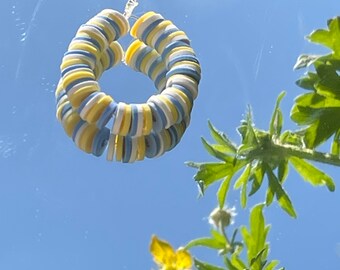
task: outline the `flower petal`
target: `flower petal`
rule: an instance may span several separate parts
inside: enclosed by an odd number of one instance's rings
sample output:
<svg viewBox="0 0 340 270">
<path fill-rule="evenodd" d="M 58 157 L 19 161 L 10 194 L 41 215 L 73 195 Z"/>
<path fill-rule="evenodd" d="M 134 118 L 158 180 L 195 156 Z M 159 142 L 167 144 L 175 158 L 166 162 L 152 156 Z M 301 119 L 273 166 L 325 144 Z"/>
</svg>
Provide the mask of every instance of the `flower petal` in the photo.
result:
<svg viewBox="0 0 340 270">
<path fill-rule="evenodd" d="M 191 269 L 192 265 L 192 260 L 191 256 L 189 252 L 182 248 L 179 248 L 176 252 L 176 260 L 177 258 L 176 264 L 176 268 L 179 270 L 187 270 Z"/>
<path fill-rule="evenodd" d="M 175 264 L 176 260 L 176 255 L 174 250 L 171 245 L 167 242 L 159 239 L 154 235 L 152 238 L 150 246 L 150 253 L 153 255 L 155 262 L 163 266 L 170 267 L 171 267 Z"/>
</svg>

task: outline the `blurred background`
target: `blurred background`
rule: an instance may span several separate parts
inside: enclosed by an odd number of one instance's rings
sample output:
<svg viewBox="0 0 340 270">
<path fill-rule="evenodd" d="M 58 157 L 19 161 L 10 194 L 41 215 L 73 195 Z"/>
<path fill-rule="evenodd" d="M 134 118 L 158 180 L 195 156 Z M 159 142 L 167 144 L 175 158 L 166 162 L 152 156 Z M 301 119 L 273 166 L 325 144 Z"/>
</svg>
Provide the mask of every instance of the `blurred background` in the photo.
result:
<svg viewBox="0 0 340 270">
<path fill-rule="evenodd" d="M 304 37 L 314 29 L 326 27 L 327 19 L 340 14 L 340 2 L 333 0 L 316 1 L 304 0 L 256 0 L 143 0 L 134 12 L 135 17 L 151 10 L 160 13 L 187 33 L 202 64 L 202 81 L 192 115 L 192 121 L 180 144 L 170 152 L 159 158 L 131 164 L 109 163 L 104 157 L 98 158 L 81 152 L 65 134 L 55 117 L 54 91 L 60 75 L 59 67 L 63 54 L 79 26 L 106 7 L 123 11 L 126 2 L 122 0 L 79 1 L 21 0 L 2 0 L 0 4 L 0 88 L 0 270 L 113 269 L 156 269 L 148 250 L 151 235 L 155 234 L 178 247 L 195 238 L 208 235 L 210 228 L 207 217 L 217 204 L 215 194 L 218 185 L 207 190 L 205 197 L 198 199 L 198 190 L 193 178 L 195 171 L 185 166 L 185 160 L 204 161 L 213 160 L 201 146 L 200 135 L 210 139 L 207 124 L 208 118 L 218 128 L 228 133 L 231 138 L 238 141 L 236 129 L 249 103 L 253 107 L 256 126 L 267 129 L 276 97 L 283 89 L 288 92 L 282 103 L 286 129 L 296 129 L 289 116 L 294 97 L 303 92 L 294 83 L 304 71 L 294 72 L 292 68 L 300 53 L 325 53 L 322 48 L 308 43 Z M 266 220 L 273 225 L 269 235 L 271 245 L 271 258 L 280 260 L 285 269 L 340 269 L 340 192 L 329 193 L 326 188 L 314 188 L 303 181 L 292 171 L 285 185 L 298 213 L 298 220 L 293 220 L 276 205 L 265 211 Z M 103 89 L 117 100 L 129 102 L 143 102 L 155 91 L 153 83 L 139 74 L 122 65 L 105 73 L 100 82 Z M 227 205 L 237 207 L 236 226 L 248 223 L 248 211 L 239 208 L 239 191 L 232 191 Z M 200 259 L 221 265 L 218 253 L 196 248 L 193 252 Z M 338 182 L 339 168 L 321 166 Z M 263 191 L 249 201 L 249 207 L 265 199 Z M 132 40 L 129 35 L 121 40 L 125 49 Z"/>
</svg>

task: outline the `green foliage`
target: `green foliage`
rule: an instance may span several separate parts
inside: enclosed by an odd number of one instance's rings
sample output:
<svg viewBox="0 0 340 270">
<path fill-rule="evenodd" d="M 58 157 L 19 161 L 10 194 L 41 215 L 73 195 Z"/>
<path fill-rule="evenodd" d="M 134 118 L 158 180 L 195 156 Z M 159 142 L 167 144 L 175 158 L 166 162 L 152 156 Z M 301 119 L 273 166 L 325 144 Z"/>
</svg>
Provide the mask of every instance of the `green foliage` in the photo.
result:
<svg viewBox="0 0 340 270">
<path fill-rule="evenodd" d="M 290 162 L 294 167 L 297 172 L 301 175 L 303 179 L 315 186 L 321 186 L 326 185 L 330 191 L 334 191 L 335 189 L 335 185 L 331 177 L 311 164 L 301 159 L 295 157 L 291 157 L 289 160 Z"/>
<path fill-rule="evenodd" d="M 304 55 L 299 57 L 295 67 L 297 69 L 313 65 L 316 72 L 309 72 L 297 81 L 297 85 L 312 92 L 303 94 L 297 97 L 291 112 L 291 119 L 304 128 L 300 133 L 306 146 L 313 149 L 327 140 L 334 135 L 334 142 L 331 149 L 332 154 L 339 156 L 339 145 L 338 141 L 340 129 L 340 121 L 337 120 L 340 113 L 340 78 L 339 74 L 340 68 L 340 17 L 336 17 L 328 21 L 328 29 L 320 29 L 311 33 L 307 38 L 312 42 L 325 46 L 331 50 L 330 54 L 318 56 L 314 55 Z"/>
<path fill-rule="evenodd" d="M 259 191 L 266 177 L 268 181 L 265 200 L 267 206 L 271 205 L 275 198 L 283 210 L 293 217 L 297 216 L 292 202 L 283 185 L 288 176 L 290 163 L 299 174 L 301 178 L 315 186 L 327 186 L 330 191 L 335 191 L 335 185 L 331 177 L 304 159 L 306 159 L 340 165 L 340 159 L 336 156 L 317 152 L 313 150 L 305 149 L 306 132 L 300 130 L 295 132 L 287 130 L 283 132 L 283 117 L 280 105 L 285 93 L 281 92 L 277 99 L 267 132 L 254 126 L 250 107 L 245 119 L 241 121 L 238 131 L 241 137 L 240 146 L 230 140 L 226 134 L 220 131 L 209 121 L 209 127 L 214 143 L 210 143 L 202 137 L 202 142 L 208 153 L 221 161 L 215 163 L 209 162 L 198 163 L 194 162 L 187 162 L 188 166 L 196 168 L 197 172 L 194 177 L 199 185 L 202 194 L 212 184 L 223 179 L 217 194 L 219 204 L 222 208 L 226 201 L 231 182 L 234 181 L 233 187 L 240 190 L 240 200 L 242 208 L 246 207 L 248 198 Z M 340 153 L 340 131 L 337 131 L 332 148 L 334 153 Z M 334 126 L 328 125 L 321 133 L 314 130 L 313 137 L 318 138 L 323 136 L 327 130 L 335 130 Z M 304 117 L 304 122 L 314 118 L 309 110 Z M 302 96 L 299 100 L 310 101 L 311 92 Z M 325 106 L 319 105 L 320 110 L 326 110 Z M 313 102 L 317 103 L 314 95 Z"/>
<path fill-rule="evenodd" d="M 211 237 L 208 237 L 198 238 L 189 242 L 185 247 L 185 249 L 189 249 L 193 247 L 200 246 L 208 247 L 209 248 L 218 250 L 218 251 L 223 253 L 228 252 L 228 250 L 226 250 L 231 248 L 222 234 L 215 230 L 211 230 Z"/>
<path fill-rule="evenodd" d="M 285 94 L 283 91 L 278 97 L 270 121 L 268 130 L 262 130 L 254 126 L 251 108 L 249 107 L 246 116 L 237 130 L 241 138 L 239 144 L 231 141 L 227 135 L 218 129 L 210 122 L 208 123 L 213 144 L 202 138 L 202 144 L 209 154 L 219 160 L 215 162 L 186 162 L 187 165 L 197 170 L 194 178 L 198 185 L 202 196 L 209 186 L 220 181 L 220 185 L 217 194 L 218 207 L 210 214 L 209 222 L 215 226 L 211 231 L 209 237 L 198 238 L 191 241 L 185 246 L 186 250 L 196 247 L 203 247 L 215 250 L 222 256 L 227 270 L 276 270 L 279 263 L 276 259 L 271 261 L 268 258 L 270 248 L 267 239 L 270 227 L 265 221 L 263 214 L 264 207 L 272 204 L 275 198 L 281 208 L 292 217 L 297 217 L 293 204 L 284 186 L 288 178 L 290 167 L 294 168 L 303 180 L 314 186 L 325 186 L 331 191 L 335 191 L 335 185 L 332 178 L 308 161 L 317 162 L 340 166 L 340 122 L 338 118 L 340 114 L 340 16 L 328 21 L 328 29 L 315 30 L 308 38 L 312 42 L 325 46 L 332 51 L 326 55 L 301 55 L 293 68 L 298 69 L 313 66 L 314 71 L 309 71 L 297 81 L 297 85 L 309 91 L 297 97 L 291 111 L 291 119 L 302 127 L 297 131 L 283 130 L 283 114 L 279 106 Z M 248 198 L 260 190 L 267 181 L 265 202 L 254 206 L 250 212 L 249 227 L 242 226 L 234 230 L 229 240 L 227 231 L 234 215 L 234 209 L 224 208 L 232 182 L 234 189 L 240 189 L 240 202 L 242 209 L 246 207 Z M 194 259 L 194 265 L 199 270 L 224 270 L 220 266 L 216 266 Z M 333 136 L 333 140 L 330 153 L 317 152 L 316 148 Z M 242 241 L 236 241 L 238 230 L 242 237 Z"/>
<path fill-rule="evenodd" d="M 266 241 L 270 227 L 270 226 L 265 224 L 265 220 L 263 214 L 263 204 L 257 204 L 251 211 L 250 216 L 250 220 L 249 229 L 243 226 L 241 229 L 241 233 L 246 247 L 247 247 L 247 251 L 248 269 L 252 270 L 273 269 L 279 262 L 275 260 L 270 262 L 267 261 L 269 250 L 269 245 Z"/>
<path fill-rule="evenodd" d="M 280 262 L 276 260 L 270 261 L 268 260 L 269 250 L 269 244 L 267 241 L 267 237 L 269 232 L 270 226 L 266 225 L 263 213 L 264 204 L 258 204 L 250 211 L 249 229 L 244 226 L 240 226 L 243 241 L 247 250 L 246 259 L 245 261 L 242 255 L 243 247 L 242 243 L 236 240 L 237 229 L 234 231 L 230 242 L 224 228 L 220 228 L 220 231 L 214 230 L 211 231 L 211 237 L 199 238 L 191 241 L 186 245 L 185 249 L 190 249 L 194 247 L 201 246 L 217 250 L 223 257 L 225 265 L 227 269 L 242 270 L 270 270 L 275 268 Z M 220 270 L 225 269 L 220 267 L 201 262 L 195 259 L 195 265 L 197 269 L 210 270 Z"/>
</svg>

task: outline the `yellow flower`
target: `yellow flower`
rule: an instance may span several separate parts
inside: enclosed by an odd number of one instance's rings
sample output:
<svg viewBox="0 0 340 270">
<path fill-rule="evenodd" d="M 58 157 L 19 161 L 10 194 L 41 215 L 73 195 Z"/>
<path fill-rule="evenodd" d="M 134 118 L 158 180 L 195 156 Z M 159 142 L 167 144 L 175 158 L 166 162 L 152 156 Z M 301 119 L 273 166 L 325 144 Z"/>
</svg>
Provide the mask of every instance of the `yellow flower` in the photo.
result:
<svg viewBox="0 0 340 270">
<path fill-rule="evenodd" d="M 192 259 L 190 253 L 182 248 L 180 248 L 175 251 L 169 243 L 165 241 L 159 239 L 155 236 L 153 236 L 151 242 L 150 247 L 150 251 L 154 258 L 154 260 L 159 266 L 161 270 L 190 270 L 192 266 Z"/>
</svg>

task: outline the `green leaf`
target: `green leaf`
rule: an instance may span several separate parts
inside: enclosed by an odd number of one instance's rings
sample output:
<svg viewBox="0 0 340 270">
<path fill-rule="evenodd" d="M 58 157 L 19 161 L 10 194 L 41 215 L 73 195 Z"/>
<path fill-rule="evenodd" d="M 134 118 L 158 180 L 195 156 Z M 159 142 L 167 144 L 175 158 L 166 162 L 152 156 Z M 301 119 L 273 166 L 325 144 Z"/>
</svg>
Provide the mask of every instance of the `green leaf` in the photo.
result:
<svg viewBox="0 0 340 270">
<path fill-rule="evenodd" d="M 340 56 L 340 41 L 339 43 L 340 37 L 340 17 L 336 17 L 334 18 L 329 20 L 328 22 L 328 26 L 329 30 L 320 29 L 312 32 L 312 33 L 309 37 L 310 40 L 315 43 L 321 44 L 333 50 L 335 57 L 339 58 Z"/>
<path fill-rule="evenodd" d="M 233 174 L 232 172 L 231 174 L 226 177 L 223 181 L 218 190 L 217 195 L 218 200 L 219 204 L 219 207 L 222 208 L 225 204 L 225 203 L 230 186 L 231 181 Z"/>
<path fill-rule="evenodd" d="M 251 166 L 249 163 L 245 168 L 241 175 L 240 176 L 235 182 L 234 187 L 236 189 L 238 189 L 247 182 L 250 175 L 251 170 Z"/>
<path fill-rule="evenodd" d="M 279 262 L 278 260 L 274 260 L 272 261 L 268 264 L 265 266 L 264 270 L 274 270 L 275 268 L 279 263 Z"/>
<path fill-rule="evenodd" d="M 252 169 L 251 177 L 252 181 L 252 185 L 251 190 L 248 195 L 249 196 L 251 196 L 257 192 L 261 186 L 263 182 L 264 176 L 264 170 L 262 164 L 262 162 L 258 162 Z"/>
<path fill-rule="evenodd" d="M 231 255 L 231 259 L 230 261 L 233 266 L 234 267 L 239 270 L 243 270 L 248 268 L 247 267 L 246 264 L 242 261 L 237 253 L 235 253 Z"/>
<path fill-rule="evenodd" d="M 186 250 L 194 247 L 201 246 L 207 247 L 209 248 L 218 250 L 225 249 L 226 245 L 225 246 L 225 242 L 220 242 L 219 240 L 212 238 L 206 237 L 202 237 L 204 238 L 198 238 L 191 241 L 184 247 Z"/>
<path fill-rule="evenodd" d="M 210 144 L 210 146 L 216 151 L 227 155 L 228 156 L 232 156 L 233 158 L 234 154 L 230 152 L 230 148 L 224 145 L 218 144 Z"/>
<path fill-rule="evenodd" d="M 305 68 L 309 66 L 315 62 L 320 56 L 321 55 L 307 55 L 303 54 L 299 56 L 293 68 L 295 70 L 302 69 L 300 68 Z"/>
<path fill-rule="evenodd" d="M 241 192 L 241 207 L 244 208 L 246 207 L 247 203 L 247 182 L 245 182 L 242 187 Z"/>
<path fill-rule="evenodd" d="M 284 91 L 280 93 L 276 101 L 276 103 L 272 117 L 270 123 L 269 134 L 273 136 L 279 136 L 281 133 L 283 122 L 283 118 L 281 110 L 279 106 L 280 106 L 280 103 L 285 95 L 285 93 Z"/>
<path fill-rule="evenodd" d="M 233 157 L 217 150 L 202 137 L 201 140 L 203 144 L 203 145 L 208 152 L 208 153 L 217 158 L 223 161 L 230 162 L 233 160 Z"/>
<path fill-rule="evenodd" d="M 299 106 L 300 108 L 303 107 L 307 107 L 313 109 L 324 109 L 324 110 L 328 108 L 340 108 L 340 100 L 332 98 L 326 97 L 317 93 L 307 93 L 297 97 L 295 101 Z"/>
<path fill-rule="evenodd" d="M 240 228 L 240 232 L 242 236 L 244 242 L 248 250 L 248 254 L 252 252 L 252 250 L 249 250 L 254 247 L 254 242 L 252 238 L 252 236 L 248 230 L 245 226 L 241 226 Z"/>
<path fill-rule="evenodd" d="M 309 90 L 316 90 L 315 88 L 315 84 L 320 80 L 319 76 L 315 73 L 311 72 L 309 72 L 306 74 L 307 75 L 300 78 L 300 79 L 296 81 L 296 84 L 300 87 Z"/>
<path fill-rule="evenodd" d="M 237 266 L 233 264 L 233 262 L 226 257 L 225 258 L 225 263 L 227 267 L 228 270 L 243 270 L 248 268 L 240 268 Z"/>
<path fill-rule="evenodd" d="M 266 206 L 270 206 L 272 203 L 275 195 L 276 187 L 275 182 L 271 181 L 270 180 L 269 176 L 267 174 L 268 180 L 268 187 L 266 193 Z"/>
<path fill-rule="evenodd" d="M 206 188 L 210 185 L 216 181 L 225 177 L 229 174 L 230 174 L 233 169 L 233 164 L 222 162 L 203 163 L 187 162 L 186 165 L 190 167 L 198 168 L 198 172 L 195 174 L 194 179 L 197 181 L 202 181 L 204 185 L 204 188 Z"/>
<path fill-rule="evenodd" d="M 242 208 L 245 208 L 247 201 L 247 186 L 248 180 L 250 176 L 251 168 L 251 164 L 248 164 L 240 176 L 236 181 L 233 188 L 238 189 L 242 186 L 241 193 L 241 204 Z"/>
<path fill-rule="evenodd" d="M 223 268 L 213 265 L 209 264 L 205 262 L 200 261 L 195 258 L 194 260 L 194 264 L 197 269 L 200 270 L 224 270 Z M 238 270 L 237 268 L 236 270 Z"/>
<path fill-rule="evenodd" d="M 269 226 L 266 226 L 263 214 L 263 210 L 264 204 L 258 204 L 252 208 L 250 215 L 250 230 L 248 231 L 245 226 L 241 227 L 241 233 L 244 241 L 247 247 L 247 256 L 249 264 L 255 264 L 254 269 L 261 269 L 259 265 L 262 265 L 262 259 L 265 260 L 264 250 L 267 248 L 266 244 L 266 240 L 267 234 L 269 230 Z M 255 259 L 260 256 L 260 260 Z"/>
<path fill-rule="evenodd" d="M 242 143 L 246 145 L 258 145 L 258 143 L 256 133 L 254 127 L 253 121 L 251 108 L 249 107 L 246 120 L 247 126 L 246 136 L 245 137 Z"/>
<path fill-rule="evenodd" d="M 330 97 L 335 97 L 339 98 L 340 96 L 339 90 L 340 84 L 340 78 L 335 67 L 328 63 L 327 64 L 323 63 L 316 63 L 315 66 L 317 73 L 320 78 L 320 79 L 315 85 L 315 87 L 318 93 L 325 96 Z"/>
<path fill-rule="evenodd" d="M 297 216 L 292 203 L 288 195 L 283 188 L 281 184 L 275 175 L 270 168 L 267 168 L 266 172 L 269 180 L 269 184 L 272 191 L 273 190 L 276 196 L 276 198 L 281 208 L 287 212 L 290 216 L 296 218 Z"/>
<path fill-rule="evenodd" d="M 263 214 L 263 210 L 264 204 L 259 204 L 252 208 L 250 215 L 250 232 L 254 241 L 255 245 L 253 249 L 253 255 L 257 256 L 258 253 L 265 247 L 265 243 L 267 234 L 266 229 L 265 222 Z"/>
<path fill-rule="evenodd" d="M 259 252 L 258 253 L 254 258 L 253 257 L 250 263 L 250 266 L 257 265 L 262 265 L 262 256 L 266 250 L 266 248 L 263 249 Z M 261 268 L 262 270 L 262 267 Z"/>
<path fill-rule="evenodd" d="M 222 132 L 216 129 L 210 121 L 208 121 L 208 123 L 211 135 L 216 142 L 224 147 L 225 147 L 225 151 L 228 152 L 235 154 L 237 149 L 234 143 Z"/>
<path fill-rule="evenodd" d="M 288 160 L 281 160 L 278 166 L 278 179 L 280 183 L 284 183 L 284 182 L 286 179 L 288 175 L 289 171 L 289 165 Z"/>
<path fill-rule="evenodd" d="M 284 144 L 288 144 L 293 145 L 299 147 L 305 147 L 303 140 L 303 134 L 300 134 L 296 132 L 295 133 L 291 131 L 287 130 L 283 132 L 280 137 L 280 141 Z"/>
<path fill-rule="evenodd" d="M 212 229 L 211 232 L 212 238 L 214 239 L 225 246 L 227 243 L 225 238 L 224 235 L 223 235 L 219 232 L 216 230 Z"/>
<path fill-rule="evenodd" d="M 296 122 L 300 125 L 309 125 L 304 131 L 304 139 L 305 143 L 308 148 L 314 148 L 322 143 L 331 137 L 340 127 L 340 123 L 338 120 L 338 115 L 340 115 L 340 107 L 326 108 L 315 108 L 299 106 L 298 104 L 295 104 L 292 109 L 291 116 L 292 120 Z"/>
<path fill-rule="evenodd" d="M 339 128 L 339 124 L 338 122 L 335 118 L 336 115 L 339 115 L 340 111 L 340 110 L 334 110 L 323 116 L 319 120 L 315 122 L 311 125 L 305 130 L 305 135 L 304 139 L 305 143 L 308 148 L 315 148 L 322 143 L 329 139 Z"/>
<path fill-rule="evenodd" d="M 340 129 L 338 129 L 334 136 L 333 141 L 331 148 L 331 154 L 339 157 L 340 155 Z"/>
<path fill-rule="evenodd" d="M 322 186 L 326 185 L 327 187 L 330 191 L 334 191 L 335 189 L 335 185 L 331 177 L 311 164 L 307 162 L 302 159 L 295 157 L 290 157 L 289 161 L 304 180 L 310 183 L 315 186 Z"/>
</svg>

